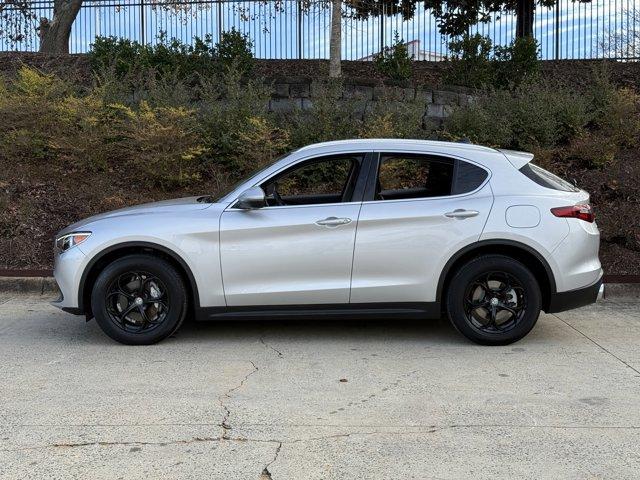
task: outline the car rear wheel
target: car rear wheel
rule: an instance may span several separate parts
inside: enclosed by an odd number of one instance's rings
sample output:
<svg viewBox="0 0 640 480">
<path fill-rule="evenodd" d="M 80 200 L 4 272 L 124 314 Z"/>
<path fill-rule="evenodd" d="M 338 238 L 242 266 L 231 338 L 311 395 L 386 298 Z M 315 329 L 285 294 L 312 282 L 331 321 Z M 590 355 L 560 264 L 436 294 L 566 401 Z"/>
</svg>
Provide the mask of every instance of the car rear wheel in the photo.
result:
<svg viewBox="0 0 640 480">
<path fill-rule="evenodd" d="M 105 267 L 98 277 L 92 291 L 91 304 L 95 318 L 102 330 L 115 341 L 131 345 L 147 345 L 155 343 L 173 334 L 181 325 L 185 317 L 187 309 L 187 294 L 183 279 L 175 268 L 163 259 L 151 255 L 137 254 L 127 256 L 117 260 Z"/>
<path fill-rule="evenodd" d="M 541 291 L 536 279 L 526 266 L 510 257 L 499 255 L 484 255 L 471 260 L 456 272 L 449 285 L 446 301 L 448 316 L 454 326 L 465 336 L 476 343 L 487 345 L 505 345 L 518 341 L 530 332 L 539 317 L 541 306 Z"/>
</svg>

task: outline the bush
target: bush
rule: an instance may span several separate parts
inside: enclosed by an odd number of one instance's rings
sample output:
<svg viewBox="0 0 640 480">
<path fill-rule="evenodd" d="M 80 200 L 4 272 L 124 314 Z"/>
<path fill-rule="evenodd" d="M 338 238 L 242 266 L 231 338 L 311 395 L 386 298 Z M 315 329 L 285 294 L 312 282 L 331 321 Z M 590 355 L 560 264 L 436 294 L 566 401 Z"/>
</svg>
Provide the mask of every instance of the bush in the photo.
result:
<svg viewBox="0 0 640 480">
<path fill-rule="evenodd" d="M 507 46 L 496 46 L 494 50 L 493 66 L 495 73 L 494 86 L 501 88 L 511 88 L 516 87 L 527 81 L 529 82 L 534 81 L 539 71 L 539 45 L 537 41 L 534 37 L 518 37 Z"/>
<path fill-rule="evenodd" d="M 199 93 L 200 99 L 200 127 L 209 152 L 205 160 L 207 170 L 214 176 L 220 176 L 220 168 L 240 177 L 248 171 L 261 165 L 273 157 L 263 158 L 264 151 L 279 152 L 285 148 L 281 143 L 282 135 L 266 120 L 268 115 L 268 101 L 271 90 L 260 81 L 243 81 L 241 72 L 231 68 L 218 79 L 203 79 Z M 254 146 L 260 142 L 272 138 L 274 143 L 261 146 L 260 150 L 250 151 L 247 146 L 248 136 L 252 130 L 261 139 L 248 142 Z M 268 133 L 270 127 L 273 131 Z"/>
<path fill-rule="evenodd" d="M 472 141 L 484 144 L 523 150 L 552 147 L 566 141 L 584 130 L 589 121 L 586 102 L 583 97 L 568 88 L 540 83 L 525 84 L 512 92 L 504 91 L 491 92 L 469 107 L 456 109 L 445 123 L 446 130 L 453 135 L 469 137 Z"/>
<path fill-rule="evenodd" d="M 412 138 L 416 139 L 425 137 L 426 132 L 423 127 L 424 107 L 424 103 L 417 101 L 398 101 L 390 91 L 376 102 L 372 106 L 363 117 L 363 125 L 359 128 L 357 136 L 360 138 Z"/>
<path fill-rule="evenodd" d="M 491 61 L 492 43 L 491 39 L 477 33 L 473 35 L 464 35 L 458 39 L 452 40 L 449 44 L 449 49 L 451 53 L 450 63 L 450 67 L 443 80 L 447 83 L 475 88 L 481 88 L 488 85 L 492 85 L 494 80 L 494 69 Z"/>
<path fill-rule="evenodd" d="M 311 109 L 297 111 L 292 114 L 283 115 L 279 116 L 282 123 L 291 133 L 292 148 L 300 147 L 312 143 L 356 137 L 362 114 L 366 107 L 366 102 L 358 98 L 342 99 L 343 83 L 339 80 L 331 80 L 325 83 L 317 82 L 312 87 L 315 93 Z"/>
<path fill-rule="evenodd" d="M 249 39 L 247 35 L 242 34 L 233 27 L 229 32 L 222 32 L 220 41 L 215 48 L 215 56 L 222 67 L 226 69 L 233 68 L 245 75 L 252 72 L 254 65 L 254 57 L 252 51 L 253 44 Z"/>
<path fill-rule="evenodd" d="M 174 38 L 169 41 L 164 33 L 159 36 L 157 44 L 151 45 L 117 37 L 96 37 L 90 52 L 90 62 L 93 70 L 98 73 L 110 71 L 118 78 L 135 81 L 141 77 L 148 77 L 150 71 L 159 76 L 173 75 L 181 79 L 192 79 L 197 76 L 209 77 L 219 73 L 233 65 L 244 74 L 249 73 L 253 67 L 252 45 L 247 36 L 233 29 L 222 33 L 220 42 L 214 45 L 211 35 L 207 34 L 204 38 L 195 37 L 192 46 Z"/>
<path fill-rule="evenodd" d="M 181 78 L 190 78 L 196 74 L 205 75 L 213 75 L 216 71 L 215 59 L 216 53 L 210 34 L 203 39 L 195 36 L 194 45 L 188 45 L 175 38 L 168 41 L 165 34 L 161 34 L 158 39 L 158 43 L 154 45 L 143 44 L 127 39 L 112 37 L 96 37 L 90 52 L 90 61 L 93 71 L 100 72 L 107 70 L 112 70 L 118 78 L 134 79 L 141 75 L 145 75 L 150 70 L 160 75 L 172 73 L 177 75 Z"/>
<path fill-rule="evenodd" d="M 390 47 L 386 47 L 378 54 L 374 57 L 374 63 L 377 70 L 383 74 L 395 80 L 405 80 L 411 77 L 413 70 L 413 57 L 409 56 L 407 46 L 399 36 L 398 32 L 395 32 L 393 45 Z"/>
<path fill-rule="evenodd" d="M 60 80 L 24 67 L 19 72 L 16 81 L 5 87 L 0 104 L 0 116 L 9 120 L 0 126 L 0 155 L 8 159 L 31 161 L 48 161 L 64 168 L 70 168 L 88 172 L 102 171 L 125 171 L 128 178 L 147 185 L 167 188 L 183 185 L 198 178 L 199 166 L 198 158 L 207 151 L 201 144 L 194 111 L 184 107 L 152 107 L 144 101 L 134 107 L 118 103 L 105 102 L 98 89 L 80 96 Z"/>
<path fill-rule="evenodd" d="M 451 65 L 444 78 L 447 83 L 475 88 L 483 88 L 490 87 L 510 89 L 514 88 L 525 82 L 534 81 L 539 69 L 538 57 L 539 49 L 537 39 L 530 37 L 517 38 L 507 46 L 497 46 L 493 47 L 491 39 L 477 33 L 473 35 L 464 35 L 450 42 L 449 47 L 451 54 Z"/>
<path fill-rule="evenodd" d="M 542 81 L 525 83 L 509 91 L 501 90 L 489 92 L 473 105 L 456 109 L 444 123 L 440 135 L 449 138 L 467 137 L 475 142 L 487 145 L 535 152 L 538 158 L 548 161 L 570 160 L 591 167 L 601 167 L 614 159 L 621 148 L 635 145 L 640 134 L 639 105 L 638 95 L 626 89 L 616 89 L 610 82 L 601 80 L 593 82 L 598 92 L 582 93 L 571 87 Z"/>
</svg>

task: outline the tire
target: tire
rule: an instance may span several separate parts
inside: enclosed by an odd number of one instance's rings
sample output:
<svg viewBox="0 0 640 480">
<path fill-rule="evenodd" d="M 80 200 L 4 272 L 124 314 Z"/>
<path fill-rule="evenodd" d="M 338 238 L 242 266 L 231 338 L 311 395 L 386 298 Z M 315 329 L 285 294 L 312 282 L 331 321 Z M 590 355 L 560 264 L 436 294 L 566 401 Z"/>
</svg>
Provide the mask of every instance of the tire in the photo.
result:
<svg viewBox="0 0 640 480">
<path fill-rule="evenodd" d="M 91 305 L 97 323 L 108 336 L 121 343 L 129 345 L 148 345 L 156 343 L 168 337 L 178 330 L 185 318 L 187 310 L 187 292 L 183 278 L 173 266 L 162 258 L 146 254 L 133 254 L 116 260 L 105 267 L 99 275 L 92 290 Z"/>
<path fill-rule="evenodd" d="M 484 345 L 507 345 L 519 340 L 529 333 L 536 323 L 541 310 L 541 293 L 537 280 L 526 266 L 510 257 L 492 254 L 480 256 L 470 261 L 457 270 L 450 282 L 446 297 L 447 313 L 451 322 L 457 330 L 473 342 Z"/>
</svg>

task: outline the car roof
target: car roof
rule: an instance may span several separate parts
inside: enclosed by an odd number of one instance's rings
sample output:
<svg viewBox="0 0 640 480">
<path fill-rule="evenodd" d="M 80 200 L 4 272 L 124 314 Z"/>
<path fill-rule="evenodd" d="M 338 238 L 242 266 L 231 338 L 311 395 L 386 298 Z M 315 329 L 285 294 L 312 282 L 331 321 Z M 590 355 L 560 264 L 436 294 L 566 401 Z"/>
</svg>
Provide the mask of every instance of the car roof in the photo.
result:
<svg viewBox="0 0 640 480">
<path fill-rule="evenodd" d="M 496 149 L 480 145 L 468 143 L 410 139 L 393 139 L 378 138 L 374 139 L 355 139 L 332 141 L 313 144 L 301 148 L 296 152 L 305 152 L 311 150 L 333 148 L 341 149 L 350 148 L 362 148 L 379 150 L 382 149 L 400 149 L 410 147 L 422 147 L 427 148 L 432 147 L 454 149 L 466 151 L 477 151 L 497 153 Z"/>
</svg>

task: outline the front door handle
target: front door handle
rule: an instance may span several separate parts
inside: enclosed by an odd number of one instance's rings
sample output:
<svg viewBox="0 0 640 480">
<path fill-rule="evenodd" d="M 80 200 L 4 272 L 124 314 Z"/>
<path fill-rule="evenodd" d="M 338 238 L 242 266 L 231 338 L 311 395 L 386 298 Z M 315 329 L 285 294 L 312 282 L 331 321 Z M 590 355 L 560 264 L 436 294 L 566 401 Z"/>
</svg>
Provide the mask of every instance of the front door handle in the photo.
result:
<svg viewBox="0 0 640 480">
<path fill-rule="evenodd" d="M 480 214 L 479 213 L 479 212 L 475 210 L 456 209 L 454 211 L 443 214 L 447 217 L 451 218 L 464 219 L 474 217 Z"/>
<path fill-rule="evenodd" d="M 316 221 L 315 223 L 320 226 L 337 227 L 337 226 L 349 224 L 352 220 L 349 218 L 345 218 L 329 217 L 324 219 Z"/>
</svg>

